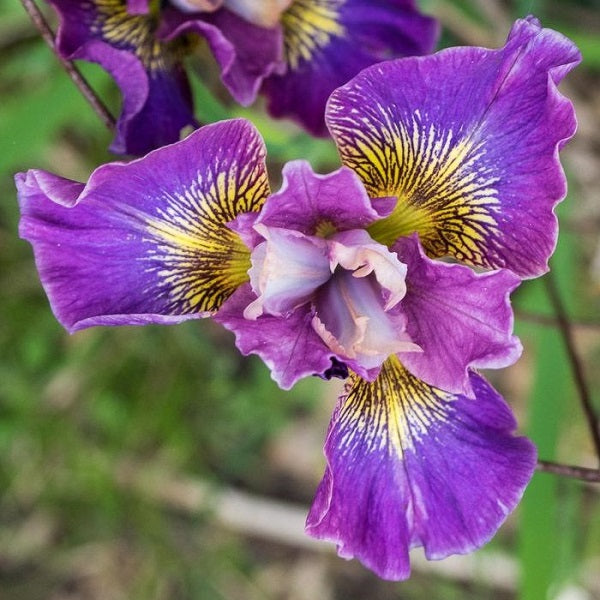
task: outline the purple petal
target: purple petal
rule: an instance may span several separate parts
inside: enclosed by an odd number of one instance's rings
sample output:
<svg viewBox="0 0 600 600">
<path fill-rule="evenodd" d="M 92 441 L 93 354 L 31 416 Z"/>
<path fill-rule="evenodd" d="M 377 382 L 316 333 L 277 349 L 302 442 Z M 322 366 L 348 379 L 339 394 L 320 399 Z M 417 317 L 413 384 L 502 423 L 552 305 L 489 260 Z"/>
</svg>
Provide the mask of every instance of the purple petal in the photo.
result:
<svg viewBox="0 0 600 600">
<path fill-rule="evenodd" d="M 328 257 L 328 247 L 325 239 L 306 236 L 296 231 L 277 228 L 270 228 L 258 223 L 256 227 L 266 241 L 255 248 L 251 254 L 252 267 L 249 272 L 252 287 L 258 298 L 248 306 L 245 312 L 246 318 L 256 318 L 264 312 L 274 316 L 283 316 L 309 301 L 317 288 L 329 280 L 331 274 Z"/>
<path fill-rule="evenodd" d="M 381 214 L 375 209 L 360 180 L 350 169 L 343 167 L 332 173 L 324 175 L 314 173 L 309 163 L 302 160 L 296 160 L 283 165 L 283 182 L 280 190 L 269 197 L 258 221 L 270 227 L 277 227 L 299 231 L 307 235 L 322 234 L 324 229 L 332 229 L 328 233 L 338 230 L 359 229 L 363 228 L 380 218 Z M 386 198 L 381 206 L 385 210 L 390 208 Z"/>
<path fill-rule="evenodd" d="M 319 2 L 315 0 L 296 0 L 282 16 L 287 70 L 283 75 L 275 75 L 266 80 L 263 90 L 268 98 L 268 110 L 275 117 L 290 116 L 315 135 L 327 135 L 324 117 L 326 101 L 333 90 L 348 81 L 365 67 L 389 58 L 431 52 L 437 37 L 437 25 L 434 20 L 419 13 L 412 0 L 347 0 L 340 2 Z"/>
<path fill-rule="evenodd" d="M 389 311 L 402 300 L 406 292 L 406 265 L 399 261 L 397 255 L 381 245 L 374 242 L 364 230 L 351 230 L 334 234 L 328 238 L 330 267 L 333 274 L 328 282 L 318 290 L 314 302 L 316 313 L 313 322 L 314 328 L 327 345 L 350 366 L 360 365 L 361 375 L 373 378 L 383 362 L 389 355 L 402 351 L 420 351 L 419 347 L 412 343 L 406 331 L 406 319 L 404 314 Z"/>
<path fill-rule="evenodd" d="M 186 33 L 196 33 L 205 38 L 221 69 L 221 79 L 237 102 L 246 106 L 253 102 L 264 79 L 281 68 L 282 36 L 280 28 L 263 28 L 248 22 L 227 9 L 221 9 L 214 13 L 202 15 L 202 18 L 186 16 L 174 11 L 165 12 L 161 35 L 168 40 L 173 39 Z"/>
<path fill-rule="evenodd" d="M 228 222 L 228 227 L 238 234 L 246 246 L 251 250 L 264 241 L 264 238 L 253 228 L 257 220 L 261 213 L 251 212 L 253 213 L 242 213 L 229 223 Z"/>
<path fill-rule="evenodd" d="M 315 332 L 312 326 L 313 313 L 309 307 L 299 309 L 289 314 L 285 318 L 263 315 L 254 320 L 245 319 L 243 314 L 247 306 L 257 299 L 248 283 L 238 289 L 222 306 L 214 316 L 215 320 L 223 325 L 235 334 L 237 347 L 243 355 L 256 354 L 270 367 L 272 377 L 282 389 L 289 389 L 301 378 L 311 375 L 326 375 L 339 362 L 338 358 L 323 342 Z"/>
<path fill-rule="evenodd" d="M 420 350 L 411 341 L 406 332 L 406 320 L 403 314 L 394 314 L 385 311 L 382 290 L 374 275 L 356 278 L 352 272 L 341 270 L 333 275 L 330 281 L 319 290 L 315 299 L 316 313 L 313 322 L 313 327 L 326 344 L 343 360 L 349 364 L 358 363 L 364 370 L 378 369 L 389 355 L 408 350 Z"/>
<path fill-rule="evenodd" d="M 508 268 L 523 277 L 537 276 L 547 270 L 547 261 L 555 246 L 557 226 L 553 208 L 566 195 L 565 178 L 558 159 L 558 151 L 574 133 L 576 125 L 572 104 L 557 92 L 556 83 L 581 60 L 579 52 L 568 39 L 550 29 L 542 29 L 534 18 L 516 22 L 506 45 L 497 51 L 480 48 L 451 48 L 428 57 L 404 59 L 370 67 L 332 95 L 326 116 L 344 163 L 359 174 L 371 196 L 396 195 L 400 199 L 392 215 L 369 229 L 376 240 L 391 245 L 397 238 L 417 231 L 429 256 L 451 255 L 461 261 L 485 267 Z"/>
<path fill-rule="evenodd" d="M 181 65 L 172 65 L 171 69 L 152 73 L 148 80 L 148 89 L 146 97 L 140 109 L 128 111 L 125 110 L 134 103 L 129 100 L 144 89 L 143 76 L 138 79 L 139 86 L 133 94 L 134 78 L 129 78 L 122 69 L 123 63 L 117 68 L 112 70 L 107 61 L 99 63 L 110 72 L 123 92 L 123 109 L 117 125 L 117 135 L 110 148 L 112 152 L 119 154 L 143 155 L 151 150 L 180 139 L 182 130 L 186 127 L 197 127 L 198 123 L 194 117 L 192 99 L 187 78 Z M 116 57 L 118 63 L 124 57 Z M 90 53 L 88 60 L 92 60 Z M 130 97 L 125 99 L 126 94 Z"/>
<path fill-rule="evenodd" d="M 126 0 L 126 4 L 127 12 L 131 15 L 141 15 L 148 14 L 149 10 L 149 0 Z"/>
<path fill-rule="evenodd" d="M 137 324 L 149 322 L 172 322 L 201 317 L 215 310 L 247 279 L 250 252 L 226 224 L 241 212 L 259 210 L 269 190 L 264 162 L 265 150 L 262 139 L 250 123 L 240 119 L 203 127 L 181 142 L 160 149 L 132 163 L 112 163 L 96 169 L 85 186 L 36 169 L 16 176 L 22 215 L 20 235 L 32 243 L 41 280 L 58 320 L 71 332 L 94 325 Z"/>
<path fill-rule="evenodd" d="M 307 532 L 314 537 L 336 542 L 340 557 L 358 559 L 381 577 L 395 580 L 408 578 L 410 571 L 408 550 L 423 545 L 427 559 L 440 559 L 454 553 L 468 553 L 488 542 L 519 501 L 535 467 L 537 453 L 529 440 L 511 435 L 516 423 L 507 405 L 483 378 L 472 373 L 471 383 L 475 393 L 474 400 L 433 388 L 409 374 L 395 358 L 385 363 L 377 380 L 370 384 L 354 376 L 347 394 L 341 397 L 331 422 L 325 446 L 327 467 L 307 520 Z"/>
<path fill-rule="evenodd" d="M 402 362 L 415 376 L 434 386 L 453 393 L 472 394 L 468 368 L 500 368 L 512 364 L 519 358 L 522 349 L 518 338 L 512 334 L 513 318 L 509 296 L 521 280 L 508 270 L 476 275 L 469 267 L 432 260 L 425 256 L 416 236 L 401 239 L 394 247 L 402 261 L 407 264 L 407 292 L 401 303 L 400 309 L 407 317 L 407 331 L 413 341 L 424 350 L 420 353 L 411 352 L 398 355 Z"/>
<path fill-rule="evenodd" d="M 328 238 L 331 272 L 335 271 L 338 266 L 351 273 L 354 278 L 364 278 L 372 273 L 382 291 L 385 302 L 384 309 L 388 310 L 397 304 L 406 295 L 406 266 L 398 258 L 396 252 L 390 252 L 387 247 L 373 241 L 365 230 L 351 230 L 337 233 L 332 235 Z"/>
<path fill-rule="evenodd" d="M 192 99 L 186 75 L 179 61 L 179 56 L 183 51 L 183 41 L 164 42 L 157 39 L 154 33 L 154 17 L 150 15 L 132 15 L 127 12 L 128 6 L 124 0 L 109 4 L 96 1 L 87 3 L 76 0 L 49 0 L 59 14 L 60 24 L 57 37 L 57 47 L 60 54 L 68 59 L 81 59 L 100 64 L 115 80 L 123 95 L 122 110 L 117 123 L 117 132 L 110 149 L 116 153 L 143 154 L 159 146 L 179 140 L 181 130 L 188 126 L 197 127 L 193 113 Z M 141 10 L 144 6 L 140 4 L 135 7 Z"/>
</svg>

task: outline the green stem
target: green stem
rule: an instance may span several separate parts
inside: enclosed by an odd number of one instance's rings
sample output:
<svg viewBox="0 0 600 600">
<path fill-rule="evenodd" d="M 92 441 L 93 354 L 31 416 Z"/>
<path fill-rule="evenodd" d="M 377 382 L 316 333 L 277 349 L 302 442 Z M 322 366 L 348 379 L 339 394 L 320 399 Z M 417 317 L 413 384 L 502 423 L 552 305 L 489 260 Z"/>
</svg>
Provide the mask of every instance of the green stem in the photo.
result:
<svg viewBox="0 0 600 600">
<path fill-rule="evenodd" d="M 598 460 L 600 461 L 600 428 L 598 418 L 595 412 L 584 372 L 582 363 L 574 342 L 572 327 L 553 274 L 549 272 L 543 279 L 549 299 L 552 304 L 570 363 L 581 404 L 588 424 Z"/>
</svg>

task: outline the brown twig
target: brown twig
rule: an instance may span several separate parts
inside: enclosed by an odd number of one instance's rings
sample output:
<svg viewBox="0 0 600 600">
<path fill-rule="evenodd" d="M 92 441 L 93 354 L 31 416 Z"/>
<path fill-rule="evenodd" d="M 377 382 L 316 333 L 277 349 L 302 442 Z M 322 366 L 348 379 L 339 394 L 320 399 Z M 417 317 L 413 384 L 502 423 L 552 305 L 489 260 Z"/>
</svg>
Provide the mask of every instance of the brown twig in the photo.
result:
<svg viewBox="0 0 600 600">
<path fill-rule="evenodd" d="M 556 463 L 548 461 L 539 460 L 537 466 L 537 470 L 540 471 L 582 480 L 587 482 L 600 483 L 600 469 L 593 469 L 577 466 Z"/>
<path fill-rule="evenodd" d="M 115 130 L 116 123 L 115 119 L 101 100 L 87 82 L 73 62 L 61 56 L 56 49 L 54 33 L 48 24 L 43 15 L 33 0 L 21 0 L 24 8 L 46 43 L 51 49 L 71 79 L 89 104 L 107 128 L 111 131 Z"/>
<path fill-rule="evenodd" d="M 572 328 L 557 285 L 551 271 L 543 278 L 547 293 L 554 310 L 563 339 L 573 374 L 581 405 L 588 423 L 597 457 L 600 462 L 600 429 L 598 419 L 593 406 L 591 396 L 584 373 L 583 366 L 574 342 Z"/>
<path fill-rule="evenodd" d="M 554 316 L 542 314 L 515 308 L 514 311 L 516 317 L 521 320 L 551 327 L 558 327 L 560 324 L 558 318 Z M 570 319 L 570 326 L 585 329 L 600 330 L 600 322 L 596 321 L 580 319 L 576 320 Z"/>
</svg>

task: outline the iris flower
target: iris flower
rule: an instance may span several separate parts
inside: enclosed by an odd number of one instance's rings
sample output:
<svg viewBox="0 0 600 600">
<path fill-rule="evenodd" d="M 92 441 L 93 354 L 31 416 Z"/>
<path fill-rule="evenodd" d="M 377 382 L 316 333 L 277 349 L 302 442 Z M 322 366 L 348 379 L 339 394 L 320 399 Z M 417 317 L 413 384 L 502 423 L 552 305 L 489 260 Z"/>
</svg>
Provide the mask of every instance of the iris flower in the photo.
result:
<svg viewBox="0 0 600 600">
<path fill-rule="evenodd" d="M 57 319 L 71 332 L 90 326 L 180 322 L 210 315 L 235 333 L 239 350 L 260 355 L 284 389 L 306 375 L 349 377 L 332 416 L 325 444 L 326 469 L 306 522 L 309 535 L 336 542 L 340 556 L 357 558 L 383 578 L 404 579 L 410 574 L 409 549 L 421 545 L 430 560 L 471 551 L 488 541 L 518 502 L 534 470 L 537 454 L 530 440 L 513 435 L 517 424 L 507 404 L 477 370 L 509 366 L 522 351 L 514 334 L 509 295 L 522 279 L 542 275 L 556 243 L 557 223 L 553 210 L 567 190 L 557 151 L 573 136 L 576 125 L 572 104 L 556 90 L 559 82 L 581 59 L 575 45 L 530 17 L 516 22 L 503 49 L 452 48 L 427 57 L 401 59 L 371 66 L 331 95 L 326 120 L 344 165 L 332 174 L 318 175 L 302 160 L 286 164 L 282 189 L 271 195 L 266 172 L 264 142 L 249 122 L 235 119 L 201 128 L 184 140 L 129 163 L 108 164 L 96 170 L 85 185 L 36 169 L 16 176 L 22 214 L 20 234 L 32 243 L 40 276 Z"/>
<path fill-rule="evenodd" d="M 57 39 L 57 52 L 70 59 L 82 59 L 98 63 L 112 75 L 122 92 L 123 104 L 117 127 L 117 135 L 111 147 L 112 152 L 140 155 L 164 144 L 177 141 L 184 126 L 196 127 L 191 94 L 183 63 L 204 37 L 221 70 L 222 80 L 236 101 L 243 105 L 252 103 L 261 88 L 268 97 L 271 114 L 277 116 L 292 115 L 312 132 L 322 135 L 326 133 L 323 117 L 326 99 L 334 89 L 358 73 L 360 69 L 386 57 L 425 53 L 433 49 L 437 28 L 434 20 L 418 13 L 412 0 L 379 0 L 375 3 L 362 0 L 272 0 L 266 3 L 247 0 L 172 0 L 171 4 L 138 0 L 48 0 L 57 11 L 60 23 Z"/>
<path fill-rule="evenodd" d="M 222 81 L 236 100 L 245 106 L 254 100 L 263 79 L 281 67 L 282 34 L 279 28 L 265 28 L 244 19 L 233 10 L 211 6 L 211 2 L 203 2 L 196 13 L 187 14 L 172 6 L 146 0 L 48 0 L 58 13 L 60 23 L 56 45 L 58 53 L 70 59 L 82 59 L 100 64 L 115 80 L 123 95 L 122 109 L 118 120 L 116 136 L 111 147 L 112 152 L 140 155 L 164 144 L 179 141 L 181 128 L 199 125 L 194 117 L 191 92 L 183 62 L 199 43 L 201 38 L 205 39 L 221 70 Z"/>
</svg>

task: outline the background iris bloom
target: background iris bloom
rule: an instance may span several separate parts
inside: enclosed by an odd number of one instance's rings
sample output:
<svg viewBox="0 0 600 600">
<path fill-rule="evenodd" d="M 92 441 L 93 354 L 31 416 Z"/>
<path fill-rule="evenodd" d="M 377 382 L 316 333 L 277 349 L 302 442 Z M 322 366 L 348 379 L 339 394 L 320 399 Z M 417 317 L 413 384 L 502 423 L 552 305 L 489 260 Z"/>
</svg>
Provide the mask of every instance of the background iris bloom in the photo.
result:
<svg viewBox="0 0 600 600">
<path fill-rule="evenodd" d="M 112 152 L 140 155 L 164 144 L 177 141 L 183 128 L 197 126 L 184 62 L 205 39 L 221 71 L 221 79 L 235 100 L 244 106 L 252 103 L 261 89 L 269 99 L 269 110 L 273 116 L 291 116 L 316 135 L 327 135 L 323 117 L 326 100 L 332 91 L 355 75 L 364 67 L 389 57 L 426 53 L 432 51 L 437 35 L 436 21 L 418 12 L 412 0 L 387 0 L 374 3 L 361 0 L 296 0 L 278 5 L 249 3 L 244 1 L 212 2 L 182 0 L 165 6 L 145 1 L 107 0 L 49 0 L 58 13 L 60 25 L 57 37 L 57 50 L 63 57 L 96 62 L 109 72 L 121 89 L 123 100 L 115 139 L 111 147 Z"/>
</svg>

